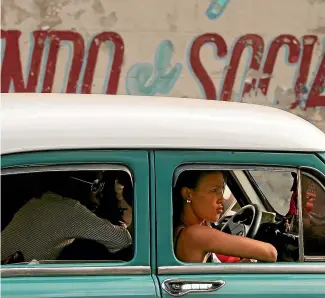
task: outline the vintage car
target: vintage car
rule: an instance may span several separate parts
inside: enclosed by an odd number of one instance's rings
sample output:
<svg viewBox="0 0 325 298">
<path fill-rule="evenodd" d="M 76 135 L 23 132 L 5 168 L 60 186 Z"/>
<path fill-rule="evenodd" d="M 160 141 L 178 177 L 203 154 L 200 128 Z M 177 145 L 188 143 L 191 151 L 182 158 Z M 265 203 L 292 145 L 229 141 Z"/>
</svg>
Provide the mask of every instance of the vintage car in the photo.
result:
<svg viewBox="0 0 325 298">
<path fill-rule="evenodd" d="M 202 297 L 206 295 L 223 297 L 325 297 L 325 136 L 323 132 L 302 118 L 276 108 L 232 102 L 220 102 L 196 99 L 74 94 L 17 94 L 2 94 L 1 115 L 1 232 L 1 293 L 2 297 L 162 297 L 181 296 Z M 224 256 L 219 256 L 220 262 L 182 262 L 175 256 L 173 238 L 173 189 L 181 173 L 193 170 L 222 170 L 227 176 L 224 194 L 224 211 L 219 221 L 211 223 L 211 227 L 222 231 L 271 243 L 278 252 L 276 262 L 232 262 Z M 56 182 L 65 189 L 71 187 L 80 194 L 80 204 L 90 212 L 115 224 L 119 222 L 116 212 L 120 210 L 108 194 L 119 193 L 115 185 L 121 185 L 130 199 L 122 210 L 133 210 L 128 219 L 132 232 L 132 244 L 118 252 L 107 252 L 96 239 L 88 240 L 100 228 L 81 219 L 74 222 L 74 228 L 87 226 L 87 237 L 74 234 L 54 257 L 48 257 L 44 239 L 55 239 L 70 222 L 68 213 L 64 222 L 60 223 L 65 207 L 56 212 L 57 222 L 51 223 L 51 204 L 46 211 L 48 215 L 41 219 L 22 208 L 44 191 L 48 182 Z M 11 235 L 6 231 L 15 220 L 16 232 Z M 70 182 L 60 185 L 60 175 L 71 178 Z M 27 240 L 31 248 L 29 254 L 22 247 Z"/>
</svg>

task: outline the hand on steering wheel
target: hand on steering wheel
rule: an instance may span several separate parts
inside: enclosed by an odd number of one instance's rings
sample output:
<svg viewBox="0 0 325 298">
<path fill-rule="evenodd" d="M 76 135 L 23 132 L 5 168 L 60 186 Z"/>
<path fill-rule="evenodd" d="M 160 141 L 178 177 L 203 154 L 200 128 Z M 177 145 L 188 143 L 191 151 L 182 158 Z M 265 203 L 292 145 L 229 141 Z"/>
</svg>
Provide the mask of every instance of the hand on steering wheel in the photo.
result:
<svg viewBox="0 0 325 298">
<path fill-rule="evenodd" d="M 262 212 L 260 208 L 257 204 L 250 204 L 245 206 L 236 212 L 228 221 L 222 228 L 221 231 L 229 234 L 253 238 L 255 237 L 261 224 Z"/>
</svg>

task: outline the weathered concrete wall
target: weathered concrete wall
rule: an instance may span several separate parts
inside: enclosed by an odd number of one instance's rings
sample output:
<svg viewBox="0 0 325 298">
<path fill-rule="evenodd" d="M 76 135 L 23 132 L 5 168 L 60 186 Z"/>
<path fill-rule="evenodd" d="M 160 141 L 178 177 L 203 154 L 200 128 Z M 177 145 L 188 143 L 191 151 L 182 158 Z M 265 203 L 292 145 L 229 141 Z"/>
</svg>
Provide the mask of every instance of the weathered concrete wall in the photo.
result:
<svg viewBox="0 0 325 298">
<path fill-rule="evenodd" d="M 325 131 L 325 0 L 148 0 L 2 0 L 2 69 L 1 92 L 62 92 L 158 95 L 244 101 L 279 107 L 306 118 Z"/>
</svg>

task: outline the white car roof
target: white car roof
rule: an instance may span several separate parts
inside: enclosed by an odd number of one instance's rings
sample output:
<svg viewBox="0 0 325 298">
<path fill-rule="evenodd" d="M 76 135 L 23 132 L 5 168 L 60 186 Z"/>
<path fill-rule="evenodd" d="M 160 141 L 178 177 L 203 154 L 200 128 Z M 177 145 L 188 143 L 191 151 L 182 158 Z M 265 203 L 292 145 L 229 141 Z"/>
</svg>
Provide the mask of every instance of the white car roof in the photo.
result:
<svg viewBox="0 0 325 298">
<path fill-rule="evenodd" d="M 230 102 L 224 102 L 198 99 L 163 97 L 145 97 L 118 95 L 113 95 L 33 93 L 10 93 L 2 94 L 1 107 L 1 125 L 2 139 L 1 154 L 41 150 L 126 148 L 165 149 L 222 149 L 245 150 L 308 151 L 325 151 L 325 134 L 313 125 L 299 117 L 279 109 L 258 105 Z"/>
</svg>

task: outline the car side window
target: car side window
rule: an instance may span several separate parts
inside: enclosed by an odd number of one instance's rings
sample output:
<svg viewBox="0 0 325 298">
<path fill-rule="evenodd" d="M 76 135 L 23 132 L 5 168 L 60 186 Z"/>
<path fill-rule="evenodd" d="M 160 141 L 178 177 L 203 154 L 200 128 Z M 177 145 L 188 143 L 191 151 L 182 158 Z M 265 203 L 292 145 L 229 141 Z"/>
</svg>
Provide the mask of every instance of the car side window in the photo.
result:
<svg viewBox="0 0 325 298">
<path fill-rule="evenodd" d="M 301 187 L 302 207 L 304 239 L 304 253 L 305 257 L 312 256 L 325 256 L 325 188 L 318 179 L 307 173 L 302 173 L 301 178 Z"/>
<path fill-rule="evenodd" d="M 2 192 L 1 241 L 1 264 L 24 263 L 57 263 L 64 262 L 68 263 L 101 261 L 110 262 L 127 262 L 133 259 L 133 241 L 134 237 L 133 224 L 133 185 L 131 172 L 125 168 L 110 170 L 73 170 L 69 169 L 58 171 L 48 171 L 11 174 L 1 176 Z"/>
</svg>

